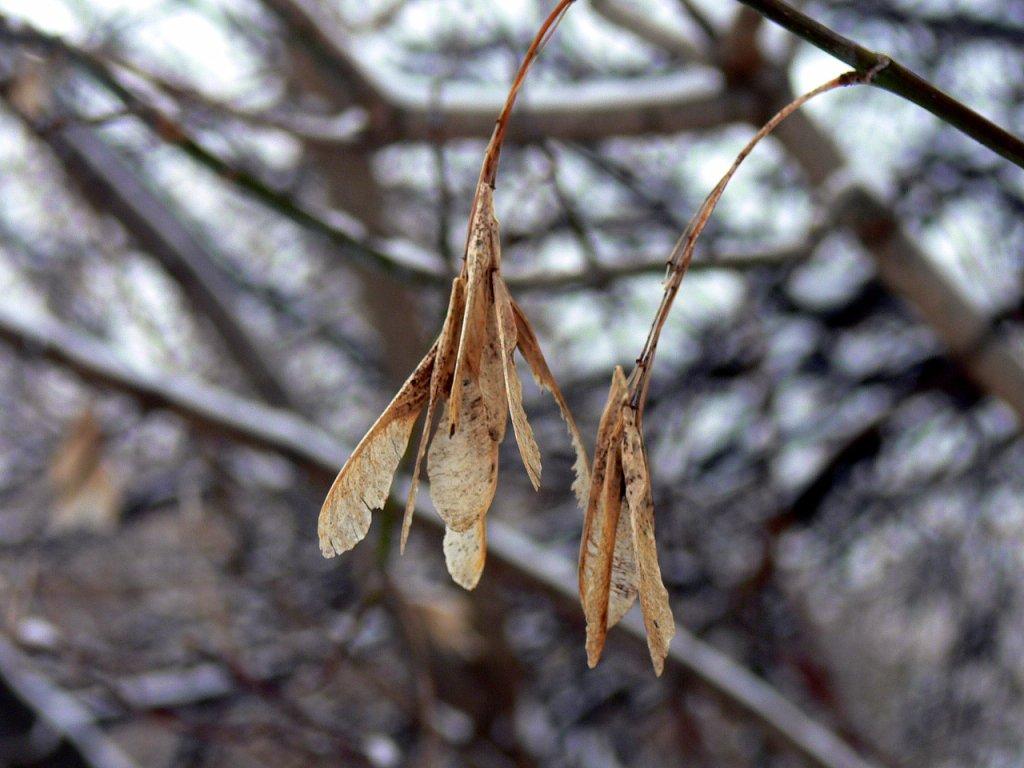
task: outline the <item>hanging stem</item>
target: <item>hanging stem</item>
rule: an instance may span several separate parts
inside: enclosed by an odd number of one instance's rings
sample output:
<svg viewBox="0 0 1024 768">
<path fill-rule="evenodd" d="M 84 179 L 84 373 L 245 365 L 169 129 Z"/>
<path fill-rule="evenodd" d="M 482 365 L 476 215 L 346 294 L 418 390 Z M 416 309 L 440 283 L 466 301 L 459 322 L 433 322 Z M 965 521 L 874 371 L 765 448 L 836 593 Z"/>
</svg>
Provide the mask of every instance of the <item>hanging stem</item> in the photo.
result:
<svg viewBox="0 0 1024 768">
<path fill-rule="evenodd" d="M 478 183 L 471 206 L 467 232 L 467 248 L 472 231 L 477 205 L 480 185 L 486 183 L 494 189 L 501 149 L 509 121 L 511 113 L 528 71 L 544 47 L 568 8 L 576 0 L 560 0 L 546 18 L 537 32 L 518 69 L 502 109 L 496 121 L 494 130 L 485 152 Z"/>
<path fill-rule="evenodd" d="M 758 143 L 794 112 L 816 96 L 846 86 L 870 83 L 876 75 L 889 65 L 889 59 L 884 59 L 867 72 L 849 71 L 800 96 L 785 106 L 763 125 L 739 153 L 730 168 L 706 198 L 673 248 L 668 260 L 663 296 L 642 351 L 630 379 L 630 405 L 639 412 L 640 418 L 647 398 L 651 370 L 660 336 L 682 281 L 691 262 L 697 241 L 728 184 L 742 163 Z"/>
<path fill-rule="evenodd" d="M 538 56 L 568 8 L 576 0 L 560 0 L 538 30 L 520 65 L 503 107 L 496 121 L 495 128 L 485 153 L 480 180 L 494 186 L 500 152 L 512 109 L 529 69 Z"/>
</svg>

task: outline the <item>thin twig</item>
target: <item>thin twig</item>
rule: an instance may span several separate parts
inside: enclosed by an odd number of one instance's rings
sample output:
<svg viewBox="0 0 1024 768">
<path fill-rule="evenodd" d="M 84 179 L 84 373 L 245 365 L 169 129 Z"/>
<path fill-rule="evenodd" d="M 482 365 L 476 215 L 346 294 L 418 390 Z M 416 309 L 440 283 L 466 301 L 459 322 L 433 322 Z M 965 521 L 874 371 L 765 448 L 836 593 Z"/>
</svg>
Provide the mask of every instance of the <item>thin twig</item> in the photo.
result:
<svg viewBox="0 0 1024 768">
<path fill-rule="evenodd" d="M 662 299 L 630 381 L 630 404 L 641 413 L 647 396 L 651 371 L 659 338 L 681 283 L 689 267 L 697 241 L 728 184 L 742 163 L 758 143 L 794 112 L 816 96 L 845 86 L 868 83 L 888 66 L 888 59 L 883 59 L 865 74 L 855 71 L 845 73 L 807 92 L 786 105 L 761 127 L 739 153 L 730 168 L 707 197 L 674 247 L 667 261 L 667 272 Z"/>
<path fill-rule="evenodd" d="M 947 94 L 904 66 L 841 35 L 781 0 L 737 0 L 789 31 L 862 73 L 870 71 L 884 61 L 886 65 L 869 83 L 916 104 L 1016 165 L 1024 169 L 1024 141 L 989 120 Z"/>
</svg>

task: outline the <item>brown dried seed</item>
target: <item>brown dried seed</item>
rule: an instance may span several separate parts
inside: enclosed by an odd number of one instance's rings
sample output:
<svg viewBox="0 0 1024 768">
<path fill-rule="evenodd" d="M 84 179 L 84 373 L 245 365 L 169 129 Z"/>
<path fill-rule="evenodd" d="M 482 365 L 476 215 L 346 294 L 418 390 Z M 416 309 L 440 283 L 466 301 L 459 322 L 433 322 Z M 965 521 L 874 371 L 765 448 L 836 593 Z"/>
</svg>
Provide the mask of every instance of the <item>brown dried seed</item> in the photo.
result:
<svg viewBox="0 0 1024 768">
<path fill-rule="evenodd" d="M 414 513 L 422 462 L 432 433 L 436 406 L 443 395 L 443 390 L 448 387 L 454 364 L 454 359 L 461 328 L 465 303 L 465 281 L 461 276 L 454 278 L 447 312 L 437 344 L 436 358 L 430 381 L 429 396 L 425 417 L 413 470 L 412 481 L 407 500 L 400 540 L 400 552 L 404 553 Z"/>
<path fill-rule="evenodd" d="M 503 362 L 502 366 L 508 406 L 519 451 L 525 468 L 535 490 L 539 489 L 541 472 L 541 456 L 532 430 L 522 405 L 522 395 L 521 384 L 515 366 L 514 357 L 517 341 L 515 315 L 507 288 L 499 274 L 495 272 L 492 276 L 495 314 Z"/>
<path fill-rule="evenodd" d="M 326 558 L 349 550 L 364 538 L 370 526 L 372 510 L 383 508 L 388 496 L 395 472 L 408 444 L 413 427 L 427 399 L 437 347 L 435 343 L 355 449 L 332 484 L 319 514 L 318 533 L 321 551 Z"/>
<path fill-rule="evenodd" d="M 642 436 L 637 426 L 634 410 L 626 405 L 623 410 L 622 462 L 625 476 L 626 498 L 629 505 L 638 574 L 639 598 L 643 614 L 650 654 L 656 674 L 661 675 L 670 644 L 675 632 L 675 624 L 666 589 L 663 582 L 658 561 L 654 530 L 653 503 L 648 466 Z"/>
<path fill-rule="evenodd" d="M 449 413 L 454 398 L 446 404 L 445 412 L 429 447 L 427 461 L 430 484 L 430 496 L 439 514 L 448 526 L 458 532 L 463 532 L 475 525 L 486 513 L 491 503 L 496 489 L 498 469 L 498 442 L 492 434 L 489 414 L 477 381 L 471 378 L 462 380 L 460 403 L 463 411 L 457 429 L 452 435 L 445 426 L 451 422 Z M 459 388 L 459 382 L 454 382 L 452 388 Z"/>
<path fill-rule="evenodd" d="M 443 547 L 447 568 L 454 581 L 465 589 L 473 590 L 479 581 L 486 561 L 486 520 L 482 518 L 466 531 L 458 532 L 446 527 L 443 543 Z"/>
</svg>

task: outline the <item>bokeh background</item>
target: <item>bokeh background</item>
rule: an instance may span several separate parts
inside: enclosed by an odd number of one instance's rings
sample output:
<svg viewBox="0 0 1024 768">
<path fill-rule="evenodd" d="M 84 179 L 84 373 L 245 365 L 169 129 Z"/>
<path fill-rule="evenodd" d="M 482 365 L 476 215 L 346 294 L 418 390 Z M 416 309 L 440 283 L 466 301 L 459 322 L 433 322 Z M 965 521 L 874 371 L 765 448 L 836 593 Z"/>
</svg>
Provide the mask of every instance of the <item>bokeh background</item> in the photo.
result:
<svg viewBox="0 0 1024 768">
<path fill-rule="evenodd" d="M 319 556 L 314 522 L 327 481 L 429 345 L 440 324 L 449 276 L 458 268 L 482 150 L 517 62 L 551 3 L 517 0 L 0 0 L 0 766 L 188 766 L 855 766 L 836 752 L 816 762 L 683 660 L 656 680 L 638 638 L 615 629 L 599 668 L 587 671 L 572 568 L 582 521 L 569 492 L 571 451 L 552 401 L 527 382 L 527 406 L 545 458 L 544 488 L 534 494 L 508 439 L 491 527 L 496 546 L 479 590 L 466 594 L 448 580 L 435 528 L 418 522 L 405 558 L 398 558 L 392 509 L 378 516 L 366 542 L 331 562 Z M 716 211 L 662 340 L 647 419 L 662 569 L 679 626 L 761 679 L 875 766 L 1010 767 L 1024 762 L 1024 352 L 1021 336 L 1024 174 L 921 110 L 888 94 L 861 87 L 821 97 L 754 152 Z M 754 127 L 795 94 L 841 72 L 842 66 L 729 0 L 579 0 L 542 54 L 514 114 L 495 199 L 505 242 L 504 269 L 588 438 L 592 439 L 613 365 L 631 365 L 659 300 L 664 256 Z M 895 57 L 1014 133 L 1024 133 L 1024 2 L 1011 0 L 816 0 L 800 7 L 837 30 Z"/>
</svg>

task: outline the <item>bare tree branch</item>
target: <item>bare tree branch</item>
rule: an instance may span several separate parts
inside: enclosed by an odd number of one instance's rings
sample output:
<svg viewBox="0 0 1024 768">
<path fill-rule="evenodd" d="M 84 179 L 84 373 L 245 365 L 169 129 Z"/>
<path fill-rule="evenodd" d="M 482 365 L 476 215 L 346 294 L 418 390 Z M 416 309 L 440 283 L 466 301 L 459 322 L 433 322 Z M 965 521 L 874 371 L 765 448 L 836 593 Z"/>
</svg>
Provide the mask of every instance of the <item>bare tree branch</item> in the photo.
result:
<svg viewBox="0 0 1024 768">
<path fill-rule="evenodd" d="M 67 168 L 81 183 L 82 192 L 101 210 L 107 210 L 119 219 L 140 246 L 152 254 L 176 281 L 195 306 L 207 317 L 222 339 L 224 350 L 246 373 L 258 393 L 269 402 L 276 405 L 291 405 L 286 388 L 256 342 L 238 320 L 227 298 L 235 292 L 213 265 L 213 259 L 196 237 L 164 203 L 91 128 L 80 124 L 53 129 L 14 106 L 20 116 L 39 137 L 48 143 Z"/>
<path fill-rule="evenodd" d="M 0 637 L 0 697 L 4 719 L 31 719 L 31 725 L 22 733 L 10 733 L 8 723 L 0 743 L 0 758 L 4 765 L 60 765 L 69 768 L 135 768 L 135 764 L 101 731 L 88 711 L 76 700 L 33 671 L 21 652 L 5 638 Z"/>
<path fill-rule="evenodd" d="M 632 33 L 641 39 L 674 55 L 684 61 L 701 63 L 706 60 L 705 52 L 691 41 L 685 34 L 668 28 L 650 18 L 650 16 L 624 4 L 621 0 L 591 0 L 592 8 L 609 22 Z"/>
<path fill-rule="evenodd" d="M 508 133 L 509 141 L 537 141 L 547 139 L 586 140 L 604 137 L 701 130 L 749 119 L 757 106 L 743 94 L 714 92 L 696 84 L 691 72 L 645 79 L 641 82 L 617 80 L 546 87 L 524 94 Z M 375 144 L 409 141 L 437 142 L 458 138 L 483 138 L 489 136 L 504 101 L 504 93 L 493 88 L 451 83 L 436 93 L 429 87 L 410 83 L 401 76 L 387 76 L 363 64 L 355 54 L 357 44 L 319 4 L 308 0 L 263 0 L 294 32 L 302 37 L 336 73 L 353 98 L 368 111 L 366 140 Z M 687 41 L 661 29 L 660 44 L 679 54 Z M 647 32 L 654 35 L 659 28 L 647 21 Z M 627 13 L 636 23 L 638 14 Z"/>
<path fill-rule="evenodd" d="M 820 49 L 861 72 L 867 72 L 885 63 L 884 67 L 870 83 L 920 106 L 966 135 L 1020 167 L 1024 168 L 1024 141 L 1015 136 L 950 96 L 891 58 L 868 49 L 834 31 L 781 0 L 738 0 L 759 13 Z"/>
</svg>

